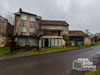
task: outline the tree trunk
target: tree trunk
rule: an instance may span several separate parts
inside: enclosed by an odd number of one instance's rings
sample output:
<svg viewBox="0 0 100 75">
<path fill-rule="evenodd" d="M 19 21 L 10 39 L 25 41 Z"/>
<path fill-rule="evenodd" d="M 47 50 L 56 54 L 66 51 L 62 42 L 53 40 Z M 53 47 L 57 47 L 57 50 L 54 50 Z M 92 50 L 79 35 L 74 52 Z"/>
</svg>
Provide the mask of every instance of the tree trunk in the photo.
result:
<svg viewBox="0 0 100 75">
<path fill-rule="evenodd" d="M 39 50 L 39 38 L 37 38 L 38 42 L 37 43 L 37 50 Z"/>
<path fill-rule="evenodd" d="M 10 42 L 10 53 L 14 52 L 13 51 L 13 42 Z"/>
<path fill-rule="evenodd" d="M 12 40 L 12 42 L 10 42 L 10 53 L 14 52 L 12 51 L 16 49 L 16 43 L 14 42 L 15 38 L 11 38 Z"/>
</svg>

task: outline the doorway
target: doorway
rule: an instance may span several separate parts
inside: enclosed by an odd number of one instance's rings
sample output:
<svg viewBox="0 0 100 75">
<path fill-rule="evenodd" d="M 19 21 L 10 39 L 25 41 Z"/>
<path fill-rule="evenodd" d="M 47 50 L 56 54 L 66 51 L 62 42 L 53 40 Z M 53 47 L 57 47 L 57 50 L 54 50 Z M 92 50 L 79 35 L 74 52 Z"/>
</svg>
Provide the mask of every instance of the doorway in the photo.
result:
<svg viewBox="0 0 100 75">
<path fill-rule="evenodd" d="M 47 39 L 45 39 L 45 47 L 49 47 L 48 44 L 49 40 Z"/>
</svg>

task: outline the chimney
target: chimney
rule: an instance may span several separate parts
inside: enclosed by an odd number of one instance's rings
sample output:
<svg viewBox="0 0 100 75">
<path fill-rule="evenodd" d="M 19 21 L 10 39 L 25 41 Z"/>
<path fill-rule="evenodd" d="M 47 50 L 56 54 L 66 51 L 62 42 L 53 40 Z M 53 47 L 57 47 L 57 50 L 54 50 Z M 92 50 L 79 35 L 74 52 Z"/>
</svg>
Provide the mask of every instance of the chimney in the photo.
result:
<svg viewBox="0 0 100 75">
<path fill-rule="evenodd" d="M 20 7 L 19 12 L 22 12 L 22 8 L 21 9 Z"/>
</svg>

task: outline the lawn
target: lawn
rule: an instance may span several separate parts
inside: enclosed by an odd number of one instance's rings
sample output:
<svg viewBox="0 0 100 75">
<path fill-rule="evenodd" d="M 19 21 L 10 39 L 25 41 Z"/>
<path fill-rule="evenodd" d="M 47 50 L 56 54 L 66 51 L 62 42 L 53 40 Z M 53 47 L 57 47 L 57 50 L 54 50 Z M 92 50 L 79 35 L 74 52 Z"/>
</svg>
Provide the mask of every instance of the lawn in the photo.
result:
<svg viewBox="0 0 100 75">
<path fill-rule="evenodd" d="M 33 50 L 22 52 L 24 51 L 20 52 L 22 51 L 13 52 L 12 54 L 10 54 L 10 50 L 9 47 L 0 48 L 0 56 L 4 56 L 15 55 L 19 55 L 17 56 L 21 55 L 34 54 L 42 54 L 49 53 L 62 51 L 69 50 L 82 48 L 94 46 L 100 44 L 99 42 L 95 43 L 93 45 L 85 46 L 78 47 L 74 46 L 61 47 L 57 47 L 44 49 L 38 51 L 34 49 L 31 49 Z"/>
<path fill-rule="evenodd" d="M 3 53 L 4 54 L 8 52 L 10 52 L 10 48 L 8 47 L 2 47 L 4 48 L 0 48 L 0 57 Z"/>
<path fill-rule="evenodd" d="M 86 75 L 100 75 L 100 68 L 99 68 L 95 71 L 91 71 L 93 72 L 86 73 Z"/>
</svg>

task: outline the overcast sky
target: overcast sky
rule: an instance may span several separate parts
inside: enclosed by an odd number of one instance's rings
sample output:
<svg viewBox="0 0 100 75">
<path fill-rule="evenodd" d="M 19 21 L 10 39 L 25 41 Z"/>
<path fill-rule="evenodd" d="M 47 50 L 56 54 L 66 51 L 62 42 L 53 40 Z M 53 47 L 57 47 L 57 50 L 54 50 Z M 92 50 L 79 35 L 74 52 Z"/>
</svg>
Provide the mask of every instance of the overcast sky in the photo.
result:
<svg viewBox="0 0 100 75">
<path fill-rule="evenodd" d="M 24 12 L 25 11 L 35 14 L 36 14 L 43 17 L 43 19 L 58 20 L 63 20 L 70 24 L 70 30 L 81 30 L 85 31 L 83 30 L 88 29 L 93 33 L 100 32 L 100 0 L 0 0 L 0 15 L 4 15 L 4 13 L 9 12 L 18 12 L 19 8 L 22 8 Z"/>
</svg>

